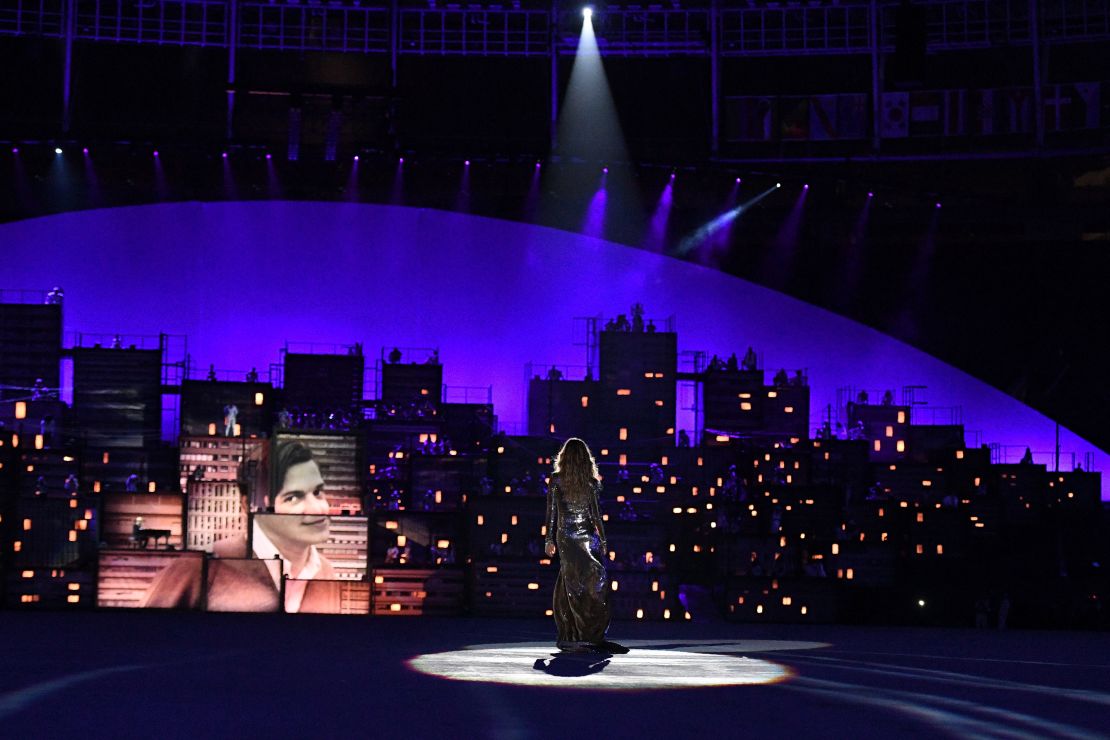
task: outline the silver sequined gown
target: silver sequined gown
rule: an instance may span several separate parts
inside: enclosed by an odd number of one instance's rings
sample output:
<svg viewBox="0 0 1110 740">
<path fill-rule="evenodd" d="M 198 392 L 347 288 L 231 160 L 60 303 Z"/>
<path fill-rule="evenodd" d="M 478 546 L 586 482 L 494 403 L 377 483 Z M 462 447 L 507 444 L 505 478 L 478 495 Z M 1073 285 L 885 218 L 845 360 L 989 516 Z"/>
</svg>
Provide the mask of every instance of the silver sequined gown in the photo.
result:
<svg viewBox="0 0 1110 740">
<path fill-rule="evenodd" d="M 598 505 L 600 484 L 596 484 L 584 502 L 577 502 L 563 495 L 557 476 L 553 476 L 547 492 L 546 542 L 556 544 L 561 565 L 553 596 L 553 612 L 557 630 L 557 647 L 573 648 L 599 644 L 604 640 L 610 621 L 610 611 L 608 603 L 608 581 L 604 561 L 607 551 L 604 528 Z"/>
</svg>

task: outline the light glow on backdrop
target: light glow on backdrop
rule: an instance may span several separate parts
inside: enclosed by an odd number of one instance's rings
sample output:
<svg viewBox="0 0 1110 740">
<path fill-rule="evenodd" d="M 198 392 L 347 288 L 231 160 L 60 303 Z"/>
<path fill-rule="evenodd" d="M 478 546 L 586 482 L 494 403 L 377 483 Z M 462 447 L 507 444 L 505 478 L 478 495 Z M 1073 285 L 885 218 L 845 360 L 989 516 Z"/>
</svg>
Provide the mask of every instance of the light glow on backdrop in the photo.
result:
<svg viewBox="0 0 1110 740">
<path fill-rule="evenodd" d="M 915 397 L 939 407 L 960 406 L 967 429 L 981 431 L 981 441 L 1032 449 L 1038 462 L 1049 462 L 1055 434 L 1054 422 L 1006 394 L 918 350 L 851 320 L 721 272 L 642 250 L 555 229 L 450 212 L 370 204 L 297 202 L 189 202 L 74 212 L 0 225 L 6 260 L 5 288 L 65 288 L 65 330 L 106 334 L 186 334 L 195 367 L 247 368 L 269 366 L 287 340 L 342 344 L 362 342 L 372 358 L 381 346 L 439 346 L 447 386 L 492 386 L 496 413 L 512 434 L 525 429 L 524 363 L 584 365 L 583 349 L 575 345 L 573 317 L 625 314 L 633 303 L 643 303 L 649 316 L 675 316 L 680 350 L 702 350 L 724 356 L 752 345 L 761 353 L 767 370 L 807 368 L 812 395 L 810 429 L 820 428 L 826 404 L 835 403 L 838 388 L 896 388 L 913 383 L 928 386 Z M 1066 429 L 1060 429 L 1063 453 L 1094 451 L 1095 470 L 1104 468 L 1109 456 Z M 693 429 L 692 417 L 680 414 L 678 428 Z M 97 254 L 98 270 L 88 270 L 89 254 Z"/>
</svg>

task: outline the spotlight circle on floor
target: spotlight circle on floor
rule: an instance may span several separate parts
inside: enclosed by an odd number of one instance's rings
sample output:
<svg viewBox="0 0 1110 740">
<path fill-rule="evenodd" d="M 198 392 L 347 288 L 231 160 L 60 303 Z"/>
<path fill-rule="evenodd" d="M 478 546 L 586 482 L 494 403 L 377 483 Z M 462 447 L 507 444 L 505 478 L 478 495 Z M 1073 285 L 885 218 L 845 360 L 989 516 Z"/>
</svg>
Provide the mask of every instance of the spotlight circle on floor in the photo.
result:
<svg viewBox="0 0 1110 740">
<path fill-rule="evenodd" d="M 790 678 L 789 668 L 766 660 L 717 654 L 660 649 L 633 649 L 626 655 L 571 654 L 559 653 L 551 646 L 526 646 L 497 646 L 422 655 L 408 661 L 407 665 L 418 672 L 453 680 L 561 688 L 604 690 L 682 689 L 734 685 L 751 685 L 775 683 Z"/>
</svg>

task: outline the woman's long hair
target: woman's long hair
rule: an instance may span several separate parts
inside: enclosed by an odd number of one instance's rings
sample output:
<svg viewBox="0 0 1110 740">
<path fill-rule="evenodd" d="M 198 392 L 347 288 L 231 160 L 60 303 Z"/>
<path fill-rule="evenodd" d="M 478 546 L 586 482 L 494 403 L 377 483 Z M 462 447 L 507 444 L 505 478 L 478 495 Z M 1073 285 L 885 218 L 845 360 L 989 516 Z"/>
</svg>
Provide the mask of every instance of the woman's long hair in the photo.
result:
<svg viewBox="0 0 1110 740">
<path fill-rule="evenodd" d="M 554 461 L 554 474 L 559 475 L 560 488 L 568 498 L 578 501 L 587 500 L 600 476 L 596 463 L 586 443 L 578 438 L 568 438 Z"/>
</svg>

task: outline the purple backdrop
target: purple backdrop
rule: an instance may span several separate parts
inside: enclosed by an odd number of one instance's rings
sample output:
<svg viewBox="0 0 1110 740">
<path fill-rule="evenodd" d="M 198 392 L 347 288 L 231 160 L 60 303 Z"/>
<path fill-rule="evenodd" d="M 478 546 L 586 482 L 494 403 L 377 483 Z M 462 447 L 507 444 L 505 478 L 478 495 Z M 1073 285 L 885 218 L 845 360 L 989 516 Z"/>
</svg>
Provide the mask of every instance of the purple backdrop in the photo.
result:
<svg viewBox="0 0 1110 740">
<path fill-rule="evenodd" d="M 371 364 L 382 346 L 439 346 L 448 386 L 493 386 L 494 408 L 510 432 L 522 432 L 525 420 L 524 363 L 585 364 L 584 349 L 573 345 L 573 317 L 626 313 L 633 302 L 643 302 L 648 317 L 676 316 L 680 350 L 701 349 L 726 356 L 754 345 L 768 370 L 808 368 L 813 394 L 811 428 L 819 426 L 826 403 L 835 403 L 837 387 L 865 387 L 871 394 L 913 383 L 929 387 L 920 397 L 937 407 L 961 406 L 966 428 L 982 432 L 981 441 L 1012 445 L 1011 462 L 1029 445 L 1040 462 L 1052 462 L 1054 422 L 1003 393 L 903 343 L 837 315 L 717 271 L 594 238 L 531 225 L 432 210 L 362 204 L 269 201 L 242 203 L 177 203 L 71 213 L 0 225 L 5 268 L 1 288 L 66 289 L 66 330 L 111 334 L 187 334 L 194 365 L 263 370 L 285 342 L 364 343 Z M 1063 428 L 1060 441 L 1064 453 L 1094 452 L 1096 469 L 1102 469 L 1107 454 Z M 679 427 L 693 428 L 688 413 Z"/>
</svg>

